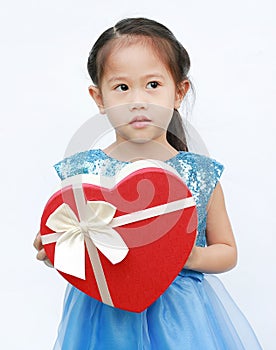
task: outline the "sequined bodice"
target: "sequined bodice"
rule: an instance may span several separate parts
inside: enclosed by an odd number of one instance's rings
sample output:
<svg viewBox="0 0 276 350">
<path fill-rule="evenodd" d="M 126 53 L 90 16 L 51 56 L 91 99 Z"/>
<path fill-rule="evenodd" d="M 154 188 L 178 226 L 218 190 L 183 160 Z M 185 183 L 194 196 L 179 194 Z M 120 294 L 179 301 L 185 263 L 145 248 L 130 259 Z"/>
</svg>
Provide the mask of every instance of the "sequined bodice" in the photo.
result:
<svg viewBox="0 0 276 350">
<path fill-rule="evenodd" d="M 206 238 L 205 234 L 206 228 L 206 208 L 213 190 L 223 170 L 223 166 L 214 160 L 205 156 L 200 155 L 188 152 L 180 151 L 177 155 L 164 162 L 176 170 L 179 174 L 190 190 L 195 200 L 198 214 L 198 234 L 196 244 L 198 246 L 206 246 Z M 113 176 L 129 162 L 120 161 L 110 157 L 101 150 L 97 149 L 78 153 L 61 161 L 55 165 L 55 169 L 62 180 L 68 177 L 80 174 L 92 174 L 106 176 Z"/>
</svg>

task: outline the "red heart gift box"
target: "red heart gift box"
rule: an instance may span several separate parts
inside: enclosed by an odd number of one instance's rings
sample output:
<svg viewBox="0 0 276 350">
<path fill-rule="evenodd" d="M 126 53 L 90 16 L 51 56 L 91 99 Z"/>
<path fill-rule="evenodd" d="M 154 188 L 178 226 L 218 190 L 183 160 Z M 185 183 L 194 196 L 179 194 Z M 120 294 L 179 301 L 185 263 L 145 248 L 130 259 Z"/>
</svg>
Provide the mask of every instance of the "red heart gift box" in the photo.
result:
<svg viewBox="0 0 276 350">
<path fill-rule="evenodd" d="M 41 220 L 41 236 L 47 256 L 58 271 L 67 281 L 88 295 L 111 306 L 134 312 L 141 312 L 154 302 L 169 286 L 183 267 L 194 245 L 197 229 L 197 214 L 194 200 L 188 188 L 173 168 L 162 162 L 147 160 L 128 164 L 114 177 L 88 174 L 78 175 L 68 178 L 62 182 L 62 188 L 53 195 L 46 204 Z"/>
</svg>

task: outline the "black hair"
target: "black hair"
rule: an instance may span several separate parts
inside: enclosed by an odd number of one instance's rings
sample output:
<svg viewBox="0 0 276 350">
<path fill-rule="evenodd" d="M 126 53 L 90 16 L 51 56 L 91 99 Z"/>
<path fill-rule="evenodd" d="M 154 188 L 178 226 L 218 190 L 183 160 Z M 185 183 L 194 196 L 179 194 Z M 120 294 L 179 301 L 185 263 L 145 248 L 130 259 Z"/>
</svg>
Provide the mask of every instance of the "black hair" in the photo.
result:
<svg viewBox="0 0 276 350">
<path fill-rule="evenodd" d="M 169 29 L 156 21 L 145 18 L 127 18 L 118 22 L 115 26 L 108 29 L 102 33 L 92 48 L 89 54 L 87 66 L 89 74 L 94 84 L 99 87 L 104 70 L 106 60 L 111 46 L 115 41 L 115 39 L 139 37 L 143 37 L 149 39 L 161 59 L 165 62 L 171 73 L 176 84 L 180 89 L 180 83 L 188 79 L 188 74 L 190 67 L 190 59 L 186 50 Z M 175 109 L 167 130 L 166 137 L 171 146 L 178 150 L 188 151 L 184 127 L 180 113 Z"/>
</svg>

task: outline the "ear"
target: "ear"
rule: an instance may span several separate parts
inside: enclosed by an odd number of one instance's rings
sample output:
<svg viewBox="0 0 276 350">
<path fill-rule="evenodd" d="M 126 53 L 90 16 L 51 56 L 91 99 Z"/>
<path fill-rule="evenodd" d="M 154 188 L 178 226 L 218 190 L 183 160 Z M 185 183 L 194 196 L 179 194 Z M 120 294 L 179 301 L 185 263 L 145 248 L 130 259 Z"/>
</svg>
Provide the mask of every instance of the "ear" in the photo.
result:
<svg viewBox="0 0 276 350">
<path fill-rule="evenodd" d="M 174 108 L 177 109 L 179 108 L 184 98 L 190 87 L 190 83 L 189 80 L 184 80 L 177 85 L 175 100 L 175 103 Z"/>
<path fill-rule="evenodd" d="M 100 89 L 97 87 L 92 85 L 88 87 L 89 93 L 97 105 L 101 114 L 104 114 L 105 112 L 103 102 L 102 95 Z"/>
</svg>

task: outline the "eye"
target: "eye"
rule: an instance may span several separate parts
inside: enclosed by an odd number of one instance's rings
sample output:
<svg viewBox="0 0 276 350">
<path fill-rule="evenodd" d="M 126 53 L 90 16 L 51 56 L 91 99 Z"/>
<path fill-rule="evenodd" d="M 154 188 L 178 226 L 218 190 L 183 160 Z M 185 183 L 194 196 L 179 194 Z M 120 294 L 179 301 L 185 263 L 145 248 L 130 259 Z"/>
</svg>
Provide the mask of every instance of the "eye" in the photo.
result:
<svg viewBox="0 0 276 350">
<path fill-rule="evenodd" d="M 125 84 L 122 84 L 118 85 L 115 89 L 115 90 L 122 91 L 126 91 L 130 88 Z"/>
<path fill-rule="evenodd" d="M 154 81 L 151 81 L 153 82 L 149 82 L 147 85 L 147 88 L 152 89 L 156 89 L 160 84 L 158 82 Z"/>
</svg>

